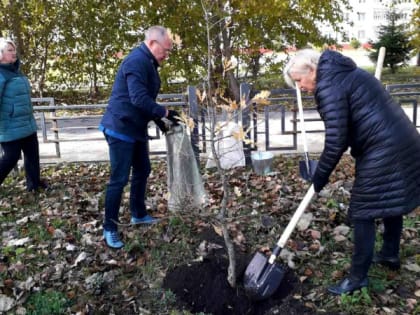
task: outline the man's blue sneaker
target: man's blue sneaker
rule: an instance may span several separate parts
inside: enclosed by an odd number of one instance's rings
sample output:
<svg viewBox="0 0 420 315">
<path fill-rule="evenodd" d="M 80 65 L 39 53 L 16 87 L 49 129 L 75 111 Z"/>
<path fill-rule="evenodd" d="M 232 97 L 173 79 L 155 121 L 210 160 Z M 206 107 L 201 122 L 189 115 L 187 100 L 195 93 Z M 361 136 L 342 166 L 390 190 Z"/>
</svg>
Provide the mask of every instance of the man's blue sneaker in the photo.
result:
<svg viewBox="0 0 420 315">
<path fill-rule="evenodd" d="M 119 249 L 123 247 L 124 245 L 124 244 L 120 239 L 118 232 L 119 231 L 110 231 L 104 230 L 103 232 L 103 236 L 108 247 L 116 249 Z"/>
<path fill-rule="evenodd" d="M 149 215 L 147 215 L 141 218 L 137 218 L 132 216 L 131 219 L 131 224 L 153 224 L 159 222 L 160 220 Z"/>
</svg>

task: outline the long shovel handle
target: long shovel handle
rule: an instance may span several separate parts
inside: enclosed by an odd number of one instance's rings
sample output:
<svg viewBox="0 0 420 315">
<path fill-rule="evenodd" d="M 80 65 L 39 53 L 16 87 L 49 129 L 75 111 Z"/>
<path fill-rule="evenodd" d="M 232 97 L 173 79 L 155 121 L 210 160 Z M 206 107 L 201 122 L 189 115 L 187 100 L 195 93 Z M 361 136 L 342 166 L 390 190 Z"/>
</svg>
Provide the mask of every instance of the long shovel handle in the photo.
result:
<svg viewBox="0 0 420 315">
<path fill-rule="evenodd" d="M 280 252 L 284 247 L 286 243 L 294 229 L 303 213 L 306 209 L 315 194 L 314 185 L 312 184 L 292 217 L 283 233 L 280 238 L 276 244 L 276 248 L 273 251 L 269 259 L 269 263 L 272 265 Z"/>
<path fill-rule="evenodd" d="M 299 114 L 301 125 L 301 129 L 303 141 L 304 153 L 306 168 L 309 177 L 311 173 L 309 159 L 308 149 L 307 145 L 306 132 L 304 120 L 303 109 L 301 92 L 297 84 L 296 85 L 296 91 L 297 99 Z"/>
</svg>

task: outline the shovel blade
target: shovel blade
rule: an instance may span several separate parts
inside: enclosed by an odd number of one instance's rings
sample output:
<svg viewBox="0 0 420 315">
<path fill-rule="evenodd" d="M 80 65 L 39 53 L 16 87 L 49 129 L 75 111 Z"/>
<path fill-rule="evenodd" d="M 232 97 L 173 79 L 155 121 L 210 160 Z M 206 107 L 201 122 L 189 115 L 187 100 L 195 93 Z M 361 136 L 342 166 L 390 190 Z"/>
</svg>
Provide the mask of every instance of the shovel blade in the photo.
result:
<svg viewBox="0 0 420 315">
<path fill-rule="evenodd" d="M 313 160 L 308 160 L 309 171 L 306 162 L 307 161 L 299 161 L 299 169 L 300 175 L 303 179 L 307 181 L 311 181 L 312 179 L 312 177 L 316 169 L 318 162 L 319 161 Z"/>
<path fill-rule="evenodd" d="M 244 286 L 246 294 L 252 299 L 256 301 L 265 299 L 270 297 L 278 288 L 285 274 L 285 270 L 278 265 L 274 263 L 272 264 L 268 262 L 268 258 L 264 255 L 258 252 L 256 253 L 246 269 L 244 277 Z"/>
</svg>

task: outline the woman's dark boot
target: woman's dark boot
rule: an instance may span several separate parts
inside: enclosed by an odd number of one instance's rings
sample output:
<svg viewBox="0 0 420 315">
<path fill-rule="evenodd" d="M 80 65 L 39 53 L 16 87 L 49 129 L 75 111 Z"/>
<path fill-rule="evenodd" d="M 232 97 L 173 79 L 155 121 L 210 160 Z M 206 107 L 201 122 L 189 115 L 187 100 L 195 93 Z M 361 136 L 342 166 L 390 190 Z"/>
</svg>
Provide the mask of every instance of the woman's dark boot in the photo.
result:
<svg viewBox="0 0 420 315">
<path fill-rule="evenodd" d="M 379 264 L 387 267 L 390 269 L 395 271 L 400 269 L 400 260 L 398 256 L 387 256 L 383 255 L 379 252 L 375 254 L 372 261 L 375 264 Z"/>
<path fill-rule="evenodd" d="M 328 288 L 328 292 L 335 295 L 348 294 L 352 293 L 352 292 L 368 286 L 368 279 L 366 276 L 364 279 L 360 279 L 354 278 L 350 276 L 350 277 L 345 278 L 336 285 L 331 286 Z"/>
</svg>

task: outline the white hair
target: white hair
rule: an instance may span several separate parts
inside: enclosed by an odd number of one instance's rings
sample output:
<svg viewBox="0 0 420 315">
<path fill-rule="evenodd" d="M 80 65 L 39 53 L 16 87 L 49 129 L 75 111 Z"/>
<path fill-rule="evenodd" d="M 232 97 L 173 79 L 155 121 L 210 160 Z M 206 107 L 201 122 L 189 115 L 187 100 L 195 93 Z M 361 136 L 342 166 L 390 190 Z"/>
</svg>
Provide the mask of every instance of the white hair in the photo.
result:
<svg viewBox="0 0 420 315">
<path fill-rule="evenodd" d="M 10 38 L 6 38 L 0 37 L 0 59 L 1 61 L 3 57 L 3 53 L 5 49 L 6 49 L 8 45 L 12 45 L 16 50 L 16 45 Z"/>
<path fill-rule="evenodd" d="M 313 49 L 302 49 L 297 52 L 287 63 L 284 69 L 283 73 L 285 81 L 289 86 L 295 88 L 295 83 L 291 76 L 291 72 L 300 73 L 306 73 L 312 69 L 316 71 L 318 63 L 321 53 Z"/>
<path fill-rule="evenodd" d="M 160 40 L 160 41 L 164 40 L 167 35 L 168 37 L 168 31 L 165 27 L 157 25 L 153 26 L 152 26 L 145 31 L 145 41 L 156 40 Z"/>
</svg>

